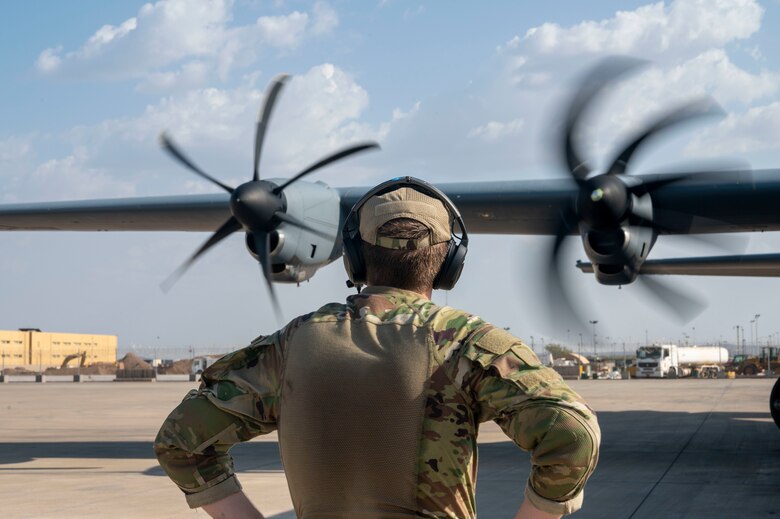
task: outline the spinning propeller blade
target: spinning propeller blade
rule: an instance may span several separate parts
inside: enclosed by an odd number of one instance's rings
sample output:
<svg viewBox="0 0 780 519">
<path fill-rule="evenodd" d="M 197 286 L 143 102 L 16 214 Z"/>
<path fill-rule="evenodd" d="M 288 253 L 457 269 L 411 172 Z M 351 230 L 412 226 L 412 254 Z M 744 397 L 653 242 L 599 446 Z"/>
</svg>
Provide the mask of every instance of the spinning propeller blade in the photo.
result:
<svg viewBox="0 0 780 519">
<path fill-rule="evenodd" d="M 289 76 L 285 74 L 280 74 L 274 78 L 269 86 L 268 91 L 261 110 L 258 116 L 255 135 L 253 180 L 254 181 L 259 181 L 259 166 L 264 138 L 268 123 L 278 96 L 281 90 L 287 81 Z"/>
<path fill-rule="evenodd" d="M 209 249 L 233 233 L 241 229 L 240 223 L 232 216 L 218 229 L 212 235 L 206 242 L 165 280 L 161 285 L 162 291 L 168 292 L 192 264 L 204 253 Z"/>
<path fill-rule="evenodd" d="M 228 193 L 232 193 L 233 189 L 206 173 L 198 167 L 184 155 L 165 132 L 163 132 L 160 137 L 160 141 L 165 151 L 166 151 L 180 162 L 186 167 L 200 176 L 220 187 Z"/>
<path fill-rule="evenodd" d="M 606 59 L 585 75 L 566 112 L 561 142 L 563 160 L 571 177 L 578 185 L 578 192 L 574 199 L 561 209 L 559 225 L 550 250 L 550 260 L 547 264 L 548 297 L 555 312 L 581 328 L 583 322 L 569 300 L 561 279 L 561 244 L 565 236 L 587 230 L 614 248 L 613 260 L 623 262 L 624 268 L 633 269 L 633 259 L 622 248 L 625 225 L 639 225 L 651 228 L 657 234 L 669 233 L 690 224 L 693 215 L 673 215 L 661 208 L 634 212 L 634 200 L 665 186 L 710 175 L 717 175 L 718 172 L 687 172 L 664 176 L 655 180 L 636 183 L 619 180 L 626 173 L 637 150 L 672 127 L 701 118 L 723 115 L 722 109 L 708 97 L 685 103 L 673 108 L 651 122 L 626 143 L 615 156 L 605 173 L 593 176 L 577 149 L 577 136 L 585 114 L 597 96 L 608 86 L 619 78 L 637 69 L 644 62 L 623 58 Z M 703 309 L 702 303 L 662 283 L 641 278 L 645 288 L 671 312 L 677 316 L 692 317 Z M 621 265 L 617 263 L 604 266 L 620 270 Z"/>
</svg>

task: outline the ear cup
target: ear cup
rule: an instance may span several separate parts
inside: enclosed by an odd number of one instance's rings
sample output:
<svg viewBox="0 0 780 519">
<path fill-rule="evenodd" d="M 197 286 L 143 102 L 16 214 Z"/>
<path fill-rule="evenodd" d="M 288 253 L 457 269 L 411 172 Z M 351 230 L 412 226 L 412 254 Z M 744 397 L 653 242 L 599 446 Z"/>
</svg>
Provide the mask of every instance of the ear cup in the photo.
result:
<svg viewBox="0 0 780 519">
<path fill-rule="evenodd" d="M 433 289 L 451 290 L 457 282 L 461 274 L 465 262 L 465 258 L 467 251 L 467 246 L 462 243 L 456 243 L 453 239 L 449 243 L 447 254 L 441 268 L 434 281 Z"/>
<path fill-rule="evenodd" d="M 362 240 L 359 230 L 358 212 L 364 200 L 360 200 L 362 201 L 354 207 L 345 220 L 342 230 L 342 246 L 344 266 L 350 281 L 356 285 L 365 285 L 367 276 L 362 248 Z"/>
<path fill-rule="evenodd" d="M 358 232 L 357 238 L 343 238 L 343 258 L 346 271 L 350 280 L 356 285 L 362 285 L 366 284 L 367 276 L 362 250 L 361 238 Z"/>
</svg>

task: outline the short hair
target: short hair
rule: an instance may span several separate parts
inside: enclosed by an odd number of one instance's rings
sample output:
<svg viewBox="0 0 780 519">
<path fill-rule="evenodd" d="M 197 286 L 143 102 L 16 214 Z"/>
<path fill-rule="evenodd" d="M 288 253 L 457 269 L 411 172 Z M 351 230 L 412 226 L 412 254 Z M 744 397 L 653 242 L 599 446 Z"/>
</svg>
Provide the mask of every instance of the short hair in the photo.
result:
<svg viewBox="0 0 780 519">
<path fill-rule="evenodd" d="M 413 250 L 407 249 L 389 249 L 363 241 L 362 246 L 366 268 L 367 280 L 370 285 L 382 285 L 424 293 L 431 289 L 445 259 L 449 243 L 441 243 Z M 430 230 L 422 223 L 409 218 L 399 218 L 388 221 L 377 230 L 377 235 L 392 238 L 416 240 L 430 236 Z"/>
</svg>

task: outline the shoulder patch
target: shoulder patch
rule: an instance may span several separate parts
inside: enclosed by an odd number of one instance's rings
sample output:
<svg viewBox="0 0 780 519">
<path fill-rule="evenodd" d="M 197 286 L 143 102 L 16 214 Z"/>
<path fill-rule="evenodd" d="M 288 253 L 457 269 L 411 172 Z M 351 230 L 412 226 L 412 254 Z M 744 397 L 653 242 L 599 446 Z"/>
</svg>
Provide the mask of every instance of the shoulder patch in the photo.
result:
<svg viewBox="0 0 780 519">
<path fill-rule="evenodd" d="M 502 355 L 508 351 L 513 345 L 518 343 L 521 341 L 508 332 L 499 328 L 492 328 L 475 342 L 476 347 L 497 355 Z"/>
</svg>

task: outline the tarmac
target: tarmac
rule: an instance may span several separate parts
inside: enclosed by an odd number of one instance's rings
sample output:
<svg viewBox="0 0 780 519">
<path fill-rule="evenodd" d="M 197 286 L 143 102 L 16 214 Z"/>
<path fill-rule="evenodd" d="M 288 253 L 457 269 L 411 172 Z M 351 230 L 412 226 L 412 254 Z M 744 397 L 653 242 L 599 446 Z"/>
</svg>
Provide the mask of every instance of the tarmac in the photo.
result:
<svg viewBox="0 0 780 519">
<path fill-rule="evenodd" d="M 780 517 L 780 431 L 769 416 L 768 399 L 775 379 L 757 378 L 729 380 L 571 380 L 572 387 L 584 396 L 598 413 L 603 435 L 600 462 L 586 488 L 585 505 L 575 518 L 736 518 Z M 208 517 L 202 510 L 189 510 L 179 490 L 166 478 L 153 457 L 152 440 L 165 416 L 195 384 L 182 382 L 134 383 L 89 383 L 17 383 L 0 385 L 0 508 L 3 517 L 20 518 L 149 518 Z M 477 501 L 480 518 L 512 519 L 518 507 L 530 468 L 528 455 L 512 444 L 494 424 L 485 424 L 480 431 L 479 466 Z M 243 488 L 269 519 L 295 519 L 278 453 L 275 434 L 236 446 L 232 451 Z"/>
</svg>

